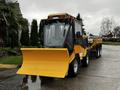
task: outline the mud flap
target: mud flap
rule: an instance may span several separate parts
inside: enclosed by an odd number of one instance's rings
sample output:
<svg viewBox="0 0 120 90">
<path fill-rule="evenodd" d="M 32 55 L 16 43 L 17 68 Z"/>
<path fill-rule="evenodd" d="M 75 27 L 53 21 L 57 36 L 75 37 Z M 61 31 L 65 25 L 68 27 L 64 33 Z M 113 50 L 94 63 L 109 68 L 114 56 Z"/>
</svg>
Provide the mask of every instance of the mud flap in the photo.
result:
<svg viewBox="0 0 120 90">
<path fill-rule="evenodd" d="M 42 76 L 51 77 L 64 78 L 67 72 L 68 72 L 69 62 L 69 58 L 68 60 L 69 56 L 68 51 L 66 48 L 22 48 L 21 51 L 22 49 L 23 59 L 23 63 L 21 67 L 18 71 L 17 74 L 33 75 Z"/>
</svg>

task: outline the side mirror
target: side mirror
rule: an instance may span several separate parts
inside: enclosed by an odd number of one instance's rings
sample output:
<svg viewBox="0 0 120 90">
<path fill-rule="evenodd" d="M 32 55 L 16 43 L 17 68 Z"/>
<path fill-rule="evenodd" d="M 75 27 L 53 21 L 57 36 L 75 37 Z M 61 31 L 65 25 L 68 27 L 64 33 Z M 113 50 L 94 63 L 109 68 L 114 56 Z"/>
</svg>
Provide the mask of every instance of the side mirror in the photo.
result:
<svg viewBox="0 0 120 90">
<path fill-rule="evenodd" d="M 80 31 L 76 32 L 76 37 L 79 38 L 82 36 L 80 32 L 78 32 Z"/>
</svg>

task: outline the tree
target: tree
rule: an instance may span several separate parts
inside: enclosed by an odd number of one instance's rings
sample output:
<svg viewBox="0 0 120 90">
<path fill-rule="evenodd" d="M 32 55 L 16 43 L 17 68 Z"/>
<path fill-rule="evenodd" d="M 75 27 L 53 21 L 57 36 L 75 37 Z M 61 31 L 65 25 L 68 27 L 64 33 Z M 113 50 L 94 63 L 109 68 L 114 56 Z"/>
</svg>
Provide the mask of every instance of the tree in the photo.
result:
<svg viewBox="0 0 120 90">
<path fill-rule="evenodd" d="M 79 12 L 76 18 L 77 20 L 81 20 L 80 14 Z"/>
<path fill-rule="evenodd" d="M 6 47 L 7 45 L 8 47 L 8 37 L 9 39 L 8 34 L 8 22 L 7 18 L 11 15 L 11 11 L 5 3 L 5 1 L 4 0 L 0 2 L 0 31 L 1 35 L 0 36 L 3 43 L 1 44 Z"/>
<path fill-rule="evenodd" d="M 21 23 L 21 27 L 22 31 L 20 41 L 22 45 L 27 46 L 29 45 L 29 24 L 27 19 L 23 19 L 19 22 Z"/>
<path fill-rule="evenodd" d="M 8 17 L 7 18 L 7 19 L 9 23 L 8 30 L 9 36 L 10 40 L 9 38 L 10 42 L 9 40 L 9 46 L 12 48 L 17 47 L 19 45 L 18 42 L 18 31 L 19 25 L 17 19 L 16 17 L 15 19 L 15 15 L 14 12 L 11 11 L 13 10 L 10 10 L 11 12 L 10 12 Z"/>
<path fill-rule="evenodd" d="M 107 36 L 108 38 L 112 38 L 113 37 L 113 33 L 111 31 L 109 32 L 108 32 Z"/>
<path fill-rule="evenodd" d="M 115 27 L 115 23 L 113 19 L 113 18 L 106 17 L 105 19 L 104 17 L 101 23 L 101 27 L 99 28 L 101 28 L 100 35 L 102 36 L 106 36 L 111 33 L 108 32 L 112 32 L 114 27 Z"/>
<path fill-rule="evenodd" d="M 120 39 L 120 26 L 116 26 L 113 31 L 114 35 L 114 37 L 119 37 Z"/>
<path fill-rule="evenodd" d="M 85 36 L 86 34 L 86 32 L 84 28 L 83 29 L 84 24 L 83 26 L 83 21 L 81 17 L 80 18 L 80 14 L 79 12 L 76 18 L 76 19 L 80 21 L 82 26 L 82 31 Z"/>
<path fill-rule="evenodd" d="M 44 22 L 42 21 L 40 21 L 39 26 L 39 40 L 41 47 L 43 44 L 43 28 Z"/>
<path fill-rule="evenodd" d="M 38 44 L 38 31 L 37 20 L 34 19 L 32 22 L 31 29 L 31 34 L 30 39 L 32 47 L 33 46 L 37 46 Z"/>
<path fill-rule="evenodd" d="M 20 7 L 17 8 L 16 5 L 18 5 L 18 3 L 6 3 L 5 0 L 2 0 L 0 3 L 0 17 L 3 21 L 4 19 L 5 24 L 0 26 L 2 31 L 3 29 L 4 31 L 5 32 L 1 34 L 3 34 L 2 40 L 4 41 L 4 46 L 7 47 L 12 47 L 13 48 L 19 46 L 19 36 L 18 38 L 19 31 L 18 33 L 19 27 L 19 22 L 18 21 L 19 17 L 18 13 L 19 13 L 20 12 L 18 8 Z M 18 12 L 17 14 L 16 12 L 17 11 Z M 16 11 L 14 10 L 16 9 Z M 22 16 L 21 17 L 22 19 Z"/>
</svg>

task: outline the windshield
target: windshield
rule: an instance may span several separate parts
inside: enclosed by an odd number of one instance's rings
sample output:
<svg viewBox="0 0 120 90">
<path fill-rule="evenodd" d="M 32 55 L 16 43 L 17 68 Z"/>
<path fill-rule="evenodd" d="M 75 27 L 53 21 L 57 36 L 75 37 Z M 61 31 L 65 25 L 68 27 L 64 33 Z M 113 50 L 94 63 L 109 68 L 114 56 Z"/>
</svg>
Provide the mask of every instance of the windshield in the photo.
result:
<svg viewBox="0 0 120 90">
<path fill-rule="evenodd" d="M 44 26 L 44 46 L 47 47 L 63 47 L 64 43 L 67 33 L 67 32 L 69 28 L 69 24 L 67 24 L 63 22 L 56 22 L 52 23 L 49 24 L 45 25 Z"/>
</svg>

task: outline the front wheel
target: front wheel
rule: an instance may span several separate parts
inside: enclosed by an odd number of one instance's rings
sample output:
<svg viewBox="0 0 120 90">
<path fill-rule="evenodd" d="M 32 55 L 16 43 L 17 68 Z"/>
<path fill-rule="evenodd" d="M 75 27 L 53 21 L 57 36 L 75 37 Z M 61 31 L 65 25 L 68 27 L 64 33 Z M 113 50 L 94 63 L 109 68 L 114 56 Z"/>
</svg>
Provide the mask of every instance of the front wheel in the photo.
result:
<svg viewBox="0 0 120 90">
<path fill-rule="evenodd" d="M 68 74 L 69 75 L 67 76 L 74 77 L 78 74 L 78 66 L 79 68 L 78 61 L 75 59 L 74 59 L 69 66 Z"/>
<path fill-rule="evenodd" d="M 81 61 L 82 63 L 83 68 L 84 67 L 88 67 L 88 66 L 90 62 L 88 53 L 84 58 L 83 56 L 83 60 Z"/>
</svg>

